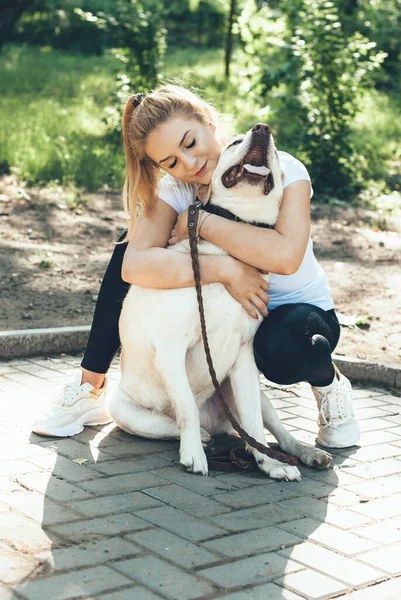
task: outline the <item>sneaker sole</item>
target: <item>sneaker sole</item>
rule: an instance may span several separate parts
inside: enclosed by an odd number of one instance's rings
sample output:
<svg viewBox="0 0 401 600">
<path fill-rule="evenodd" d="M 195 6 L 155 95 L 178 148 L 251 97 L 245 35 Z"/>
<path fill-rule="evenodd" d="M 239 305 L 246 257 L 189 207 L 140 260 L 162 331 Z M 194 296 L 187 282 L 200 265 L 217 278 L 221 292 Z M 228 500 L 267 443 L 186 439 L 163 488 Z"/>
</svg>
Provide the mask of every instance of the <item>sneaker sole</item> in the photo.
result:
<svg viewBox="0 0 401 600">
<path fill-rule="evenodd" d="M 112 417 L 107 417 L 105 418 L 103 409 L 99 415 L 99 409 L 88 413 L 81 418 L 85 422 L 81 422 L 81 419 L 61 428 L 41 428 L 40 426 L 32 428 L 32 432 L 40 435 L 52 437 L 70 437 L 78 434 L 82 432 L 85 426 L 89 426 L 104 425 L 112 422 Z"/>
<path fill-rule="evenodd" d="M 319 444 L 320 445 L 326 448 L 342 449 L 351 447 L 357 445 L 360 439 L 360 432 L 357 433 L 359 434 L 355 436 L 352 440 L 348 439 L 343 441 L 339 441 L 327 443 L 318 436 L 316 439 Z"/>
</svg>

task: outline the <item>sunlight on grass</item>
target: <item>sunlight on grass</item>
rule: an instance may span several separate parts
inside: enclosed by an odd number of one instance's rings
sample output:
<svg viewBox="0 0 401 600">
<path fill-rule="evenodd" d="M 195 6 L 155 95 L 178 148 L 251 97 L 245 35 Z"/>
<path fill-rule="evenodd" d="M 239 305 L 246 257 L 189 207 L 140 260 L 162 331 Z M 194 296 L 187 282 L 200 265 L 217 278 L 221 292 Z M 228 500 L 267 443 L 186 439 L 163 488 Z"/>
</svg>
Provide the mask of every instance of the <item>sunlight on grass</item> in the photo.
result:
<svg viewBox="0 0 401 600">
<path fill-rule="evenodd" d="M 116 150 L 119 139 L 118 134 L 112 143 L 105 118 L 110 107 L 115 110 L 116 77 L 122 66 L 110 53 L 102 57 L 82 55 L 72 52 L 25 46 L 6 46 L 3 51 L 0 72 L 2 95 L 0 102 L 0 171 L 5 172 L 11 167 L 16 167 L 19 177 L 30 183 L 40 184 L 52 181 L 81 186 L 90 189 L 97 189 L 106 184 L 111 188 L 121 188 L 123 168 L 123 152 Z M 261 105 L 254 95 L 247 92 L 244 79 L 234 53 L 231 80 L 227 82 L 224 76 L 224 53 L 222 49 L 168 49 L 160 81 L 182 83 L 197 91 L 222 114 L 223 132 L 228 135 L 245 131 L 257 121 L 268 121 L 272 127 L 279 148 L 294 153 L 302 159 L 297 143 L 297 133 L 300 123 L 281 118 L 283 102 L 291 101 L 284 87 L 276 88 L 265 101 L 266 106 Z M 361 111 L 354 124 L 354 145 L 364 161 L 363 169 L 370 187 L 385 195 L 401 188 L 400 151 L 401 127 L 400 102 L 396 94 L 390 95 L 372 90 L 361 99 Z"/>
</svg>

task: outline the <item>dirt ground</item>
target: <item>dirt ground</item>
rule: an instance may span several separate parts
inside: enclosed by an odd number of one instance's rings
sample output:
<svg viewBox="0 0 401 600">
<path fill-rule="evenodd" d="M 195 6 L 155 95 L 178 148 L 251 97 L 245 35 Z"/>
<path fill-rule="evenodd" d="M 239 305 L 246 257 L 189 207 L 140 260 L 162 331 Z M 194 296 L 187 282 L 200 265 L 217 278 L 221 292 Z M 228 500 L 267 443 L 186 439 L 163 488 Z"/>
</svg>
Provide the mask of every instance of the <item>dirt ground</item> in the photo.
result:
<svg viewBox="0 0 401 600">
<path fill-rule="evenodd" d="M 13 175 L 0 178 L 0 330 L 30 329 L 42 327 L 90 324 L 101 279 L 113 248 L 113 244 L 126 226 L 119 196 L 108 193 L 79 195 L 66 192 L 58 188 L 44 190 L 19 188 Z M 394 218 L 384 221 L 380 215 L 361 209 L 335 209 L 315 204 L 312 208 L 312 232 L 316 256 L 328 275 L 337 312 L 342 315 L 340 320 L 363 321 L 360 325 L 343 326 L 341 340 L 336 350 L 338 354 L 389 364 L 401 365 L 401 221 Z"/>
</svg>

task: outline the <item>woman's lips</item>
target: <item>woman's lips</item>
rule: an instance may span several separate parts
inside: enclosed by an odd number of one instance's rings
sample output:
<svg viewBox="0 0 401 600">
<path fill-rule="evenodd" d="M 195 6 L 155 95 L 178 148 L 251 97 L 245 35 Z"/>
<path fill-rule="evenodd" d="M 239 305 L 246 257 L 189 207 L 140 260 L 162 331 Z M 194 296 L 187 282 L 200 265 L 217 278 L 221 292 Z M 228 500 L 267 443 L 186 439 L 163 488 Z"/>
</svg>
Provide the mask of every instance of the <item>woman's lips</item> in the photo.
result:
<svg viewBox="0 0 401 600">
<path fill-rule="evenodd" d="M 201 176 L 205 173 L 207 165 L 207 160 L 205 163 L 198 172 L 196 172 L 194 176 L 196 177 L 200 177 Z"/>
</svg>

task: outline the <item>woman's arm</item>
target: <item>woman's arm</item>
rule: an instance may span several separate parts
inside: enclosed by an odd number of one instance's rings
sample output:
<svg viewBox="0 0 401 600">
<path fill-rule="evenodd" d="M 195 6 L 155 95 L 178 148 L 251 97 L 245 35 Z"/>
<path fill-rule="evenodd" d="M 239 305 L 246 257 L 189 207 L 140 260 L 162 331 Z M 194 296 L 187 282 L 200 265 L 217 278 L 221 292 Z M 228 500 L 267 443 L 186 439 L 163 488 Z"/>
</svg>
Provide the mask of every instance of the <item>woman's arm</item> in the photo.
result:
<svg viewBox="0 0 401 600">
<path fill-rule="evenodd" d="M 275 227 L 271 230 L 234 222 L 212 214 L 202 223 L 201 234 L 203 238 L 222 248 L 232 256 L 263 271 L 286 275 L 296 272 L 301 264 L 304 257 L 310 233 L 310 197 L 311 187 L 309 181 L 303 180 L 294 182 L 285 188 L 278 220 Z M 174 243 L 185 237 L 183 220 L 186 216 L 186 211 L 180 218 L 175 229 L 177 236 L 173 235 L 169 243 Z"/>
<path fill-rule="evenodd" d="M 129 243 L 124 256 L 122 271 L 122 278 L 129 283 L 144 287 L 164 289 L 169 289 L 195 286 L 190 254 L 165 249 L 178 214 L 166 203 L 160 199 L 153 214 L 149 217 L 142 214 L 138 219 L 133 236 Z M 255 306 L 263 316 L 267 314 L 266 306 L 269 300 L 267 294 L 268 285 L 254 268 L 226 255 L 205 255 L 199 257 L 202 280 L 202 284 L 221 282 L 225 285 L 232 296 L 241 303 L 250 315 L 256 318 Z"/>
<path fill-rule="evenodd" d="M 133 236 L 129 243 L 124 256 L 122 271 L 122 278 L 129 283 L 141 286 L 162 289 L 188 287 L 194 285 L 194 281 L 191 263 L 188 256 L 180 252 L 174 252 L 166 249 L 169 233 L 177 218 L 177 212 L 165 202 L 159 201 L 154 212 L 151 217 L 141 214 L 138 219 Z M 223 277 L 221 270 L 223 261 L 208 259 L 221 258 L 217 256 L 211 257 L 200 257 L 204 283 L 222 281 Z"/>
</svg>

